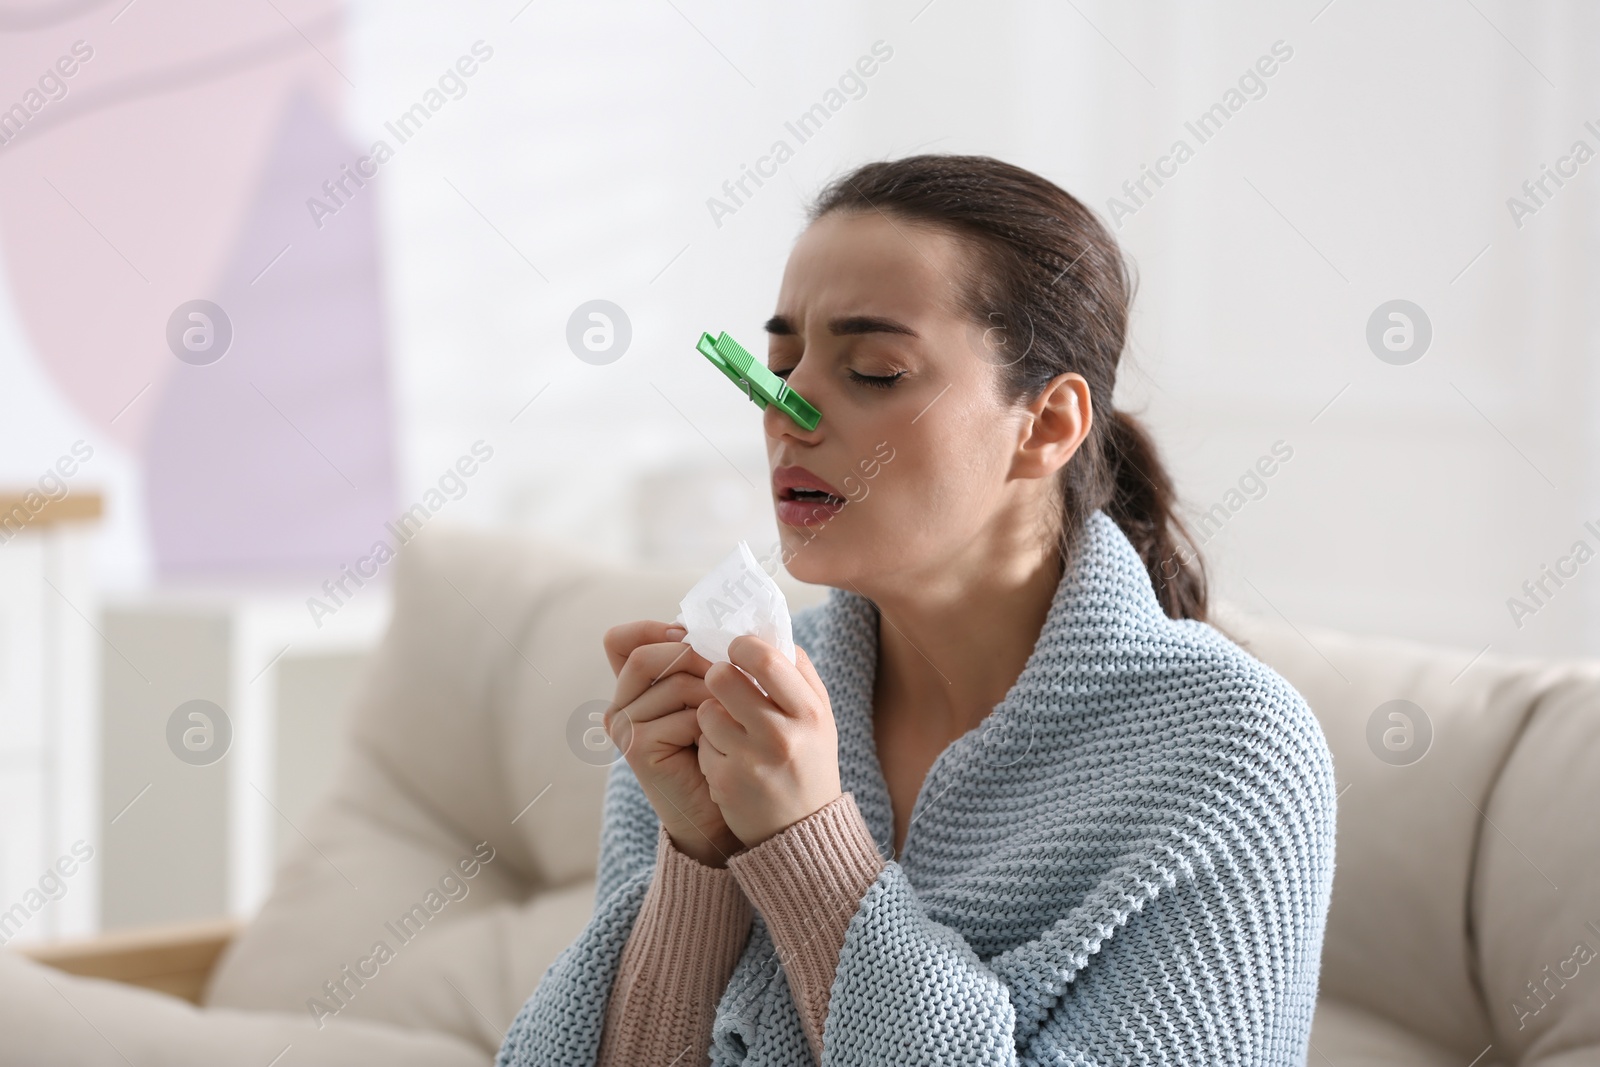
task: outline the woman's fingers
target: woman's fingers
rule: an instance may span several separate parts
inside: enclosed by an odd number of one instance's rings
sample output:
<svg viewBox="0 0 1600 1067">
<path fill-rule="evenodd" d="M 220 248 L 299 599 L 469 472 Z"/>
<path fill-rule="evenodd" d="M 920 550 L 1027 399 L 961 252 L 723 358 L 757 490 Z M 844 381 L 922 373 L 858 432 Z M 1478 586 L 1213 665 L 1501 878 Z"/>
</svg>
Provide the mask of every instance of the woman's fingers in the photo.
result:
<svg viewBox="0 0 1600 1067">
<path fill-rule="evenodd" d="M 709 792 L 713 779 L 720 779 L 719 767 L 721 763 L 729 758 L 725 749 L 718 746 L 711 731 L 707 726 L 709 721 L 707 711 L 718 704 L 714 698 L 701 708 L 697 717 L 702 732 L 697 748 L 697 763 L 702 775 L 706 780 Z M 735 729 L 739 728 L 729 718 L 728 722 Z M 719 799 L 713 796 L 714 802 Z M 721 714 L 726 715 L 725 709 Z"/>
<path fill-rule="evenodd" d="M 818 704 L 818 695 L 812 680 L 815 676 L 808 659 L 802 661 L 797 648 L 797 664 L 792 664 L 775 647 L 755 637 L 739 636 L 729 644 L 729 658 L 733 665 L 748 673 L 749 678 L 734 670 L 718 680 L 719 697 L 736 719 L 741 719 L 741 708 L 773 705 L 789 717 L 808 716 Z M 751 677 L 767 692 L 763 699 Z"/>
<path fill-rule="evenodd" d="M 661 749 L 677 750 L 686 749 L 698 743 L 700 735 L 695 706 L 678 708 L 648 720 L 630 719 L 622 723 L 619 718 L 608 720 L 608 735 L 625 756 L 643 744 L 645 756 L 661 759 Z"/>
<path fill-rule="evenodd" d="M 796 667 L 804 677 L 815 692 L 826 693 L 826 688 L 808 655 L 803 647 L 796 645 Z"/>
<path fill-rule="evenodd" d="M 748 731 L 730 713 L 724 704 L 715 697 L 710 697 L 698 707 L 696 720 L 703 739 L 700 747 L 712 749 L 718 755 L 724 754 L 738 743 Z"/>
<path fill-rule="evenodd" d="M 636 724 L 650 721 L 683 708 L 693 708 L 711 695 L 704 679 L 691 673 L 675 672 L 645 688 L 631 699 L 627 699 L 623 685 L 619 683 L 619 689 L 608 715 L 625 714 Z"/>
<path fill-rule="evenodd" d="M 668 628 L 674 624 L 653 620 L 641 620 L 615 625 L 607 630 L 602 641 L 614 676 L 618 675 L 634 650 L 646 644 L 677 641 L 675 637 L 667 633 Z"/>
<path fill-rule="evenodd" d="M 648 623 L 645 621 L 620 624 L 609 628 L 603 636 L 602 642 L 614 676 L 618 676 L 630 653 L 640 644 L 644 643 L 640 628 Z"/>
<path fill-rule="evenodd" d="M 638 646 L 627 658 L 619 673 L 615 700 L 620 706 L 625 706 L 653 687 L 666 681 L 679 674 L 685 674 L 701 679 L 711 664 L 683 642 L 659 642 Z"/>
</svg>

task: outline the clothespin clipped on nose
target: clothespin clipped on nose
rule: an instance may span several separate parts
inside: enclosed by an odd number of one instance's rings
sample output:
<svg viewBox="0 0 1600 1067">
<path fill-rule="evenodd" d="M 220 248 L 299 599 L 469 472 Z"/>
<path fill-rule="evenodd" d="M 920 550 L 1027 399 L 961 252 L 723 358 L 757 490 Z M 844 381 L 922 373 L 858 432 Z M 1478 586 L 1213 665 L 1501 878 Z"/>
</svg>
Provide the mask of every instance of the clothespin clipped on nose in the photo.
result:
<svg viewBox="0 0 1600 1067">
<path fill-rule="evenodd" d="M 740 390 L 763 410 L 770 404 L 774 404 L 805 430 L 813 430 L 820 420 L 820 412 L 735 341 L 728 333 L 722 332 L 715 338 L 703 332 L 696 348 L 732 381 Z"/>
</svg>

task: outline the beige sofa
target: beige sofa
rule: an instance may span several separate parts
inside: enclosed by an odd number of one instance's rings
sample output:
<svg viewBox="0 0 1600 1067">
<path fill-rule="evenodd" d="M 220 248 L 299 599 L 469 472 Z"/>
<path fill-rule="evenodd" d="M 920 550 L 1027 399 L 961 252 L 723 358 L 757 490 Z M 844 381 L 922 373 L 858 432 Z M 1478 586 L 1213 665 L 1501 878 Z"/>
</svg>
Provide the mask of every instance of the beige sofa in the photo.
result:
<svg viewBox="0 0 1600 1067">
<path fill-rule="evenodd" d="M 307 836 L 280 867 L 266 907 L 236 934 L 216 925 L 181 937 L 124 935 L 112 945 L 34 950 L 75 974 L 0 951 L 0 1061 L 22 1064 L 488 1064 L 518 1006 L 590 914 L 606 768 L 585 741 L 586 715 L 614 689 L 599 640 L 607 625 L 640 617 L 669 618 L 697 573 L 625 573 L 541 540 L 429 527 L 398 559 L 394 621 L 373 660 L 352 716 L 335 785 L 302 827 Z M 1310 1062 L 1325 1065 L 1571 1065 L 1600 1063 L 1600 957 L 1600 904 L 1600 664 L 1518 662 L 1229 614 L 1225 627 L 1306 694 L 1328 734 L 1340 787 L 1337 869 Z M 1425 757 L 1402 767 L 1379 758 L 1367 739 L 1374 708 L 1399 697 L 1421 706 L 1433 730 Z M 827 590 L 787 584 L 794 609 L 819 601 Z M 198 996 L 203 1007 L 129 982 Z"/>
</svg>

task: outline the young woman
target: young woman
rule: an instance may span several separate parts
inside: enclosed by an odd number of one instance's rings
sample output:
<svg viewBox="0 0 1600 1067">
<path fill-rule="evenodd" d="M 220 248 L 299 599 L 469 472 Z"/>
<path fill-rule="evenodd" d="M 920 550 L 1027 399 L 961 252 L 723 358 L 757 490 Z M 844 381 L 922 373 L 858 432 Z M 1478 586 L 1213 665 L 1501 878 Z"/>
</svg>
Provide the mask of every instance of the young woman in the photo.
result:
<svg viewBox="0 0 1600 1067">
<path fill-rule="evenodd" d="M 1111 403 L 1132 288 L 1115 239 L 1080 202 L 1044 178 L 988 157 L 927 155 L 863 166 L 824 189 L 789 259 L 769 331 L 769 366 L 824 414 L 810 432 L 771 405 L 763 417 L 785 564 L 797 579 L 833 587 L 826 602 L 795 615 L 796 664 L 754 636 L 734 640 L 729 663 L 708 664 L 661 621 L 621 624 L 604 637 L 618 686 L 606 728 L 625 754 L 608 779 L 595 912 L 584 932 L 552 965 L 506 1036 L 500 1065 L 701 1065 L 1304 1064 L 1333 872 L 1335 795 L 1327 743 L 1305 701 L 1282 679 L 1205 622 L 1206 584 L 1150 437 Z"/>
</svg>

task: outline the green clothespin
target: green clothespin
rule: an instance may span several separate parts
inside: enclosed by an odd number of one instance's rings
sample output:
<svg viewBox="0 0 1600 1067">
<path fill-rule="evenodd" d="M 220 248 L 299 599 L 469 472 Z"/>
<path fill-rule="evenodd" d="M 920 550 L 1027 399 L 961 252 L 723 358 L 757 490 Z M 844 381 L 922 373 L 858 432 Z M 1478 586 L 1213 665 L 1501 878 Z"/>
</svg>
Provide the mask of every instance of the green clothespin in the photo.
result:
<svg viewBox="0 0 1600 1067">
<path fill-rule="evenodd" d="M 703 333 L 696 348 L 763 410 L 771 403 L 776 405 L 806 431 L 814 429 L 820 420 L 820 412 L 742 347 L 725 331 L 714 339 L 709 333 Z"/>
</svg>

